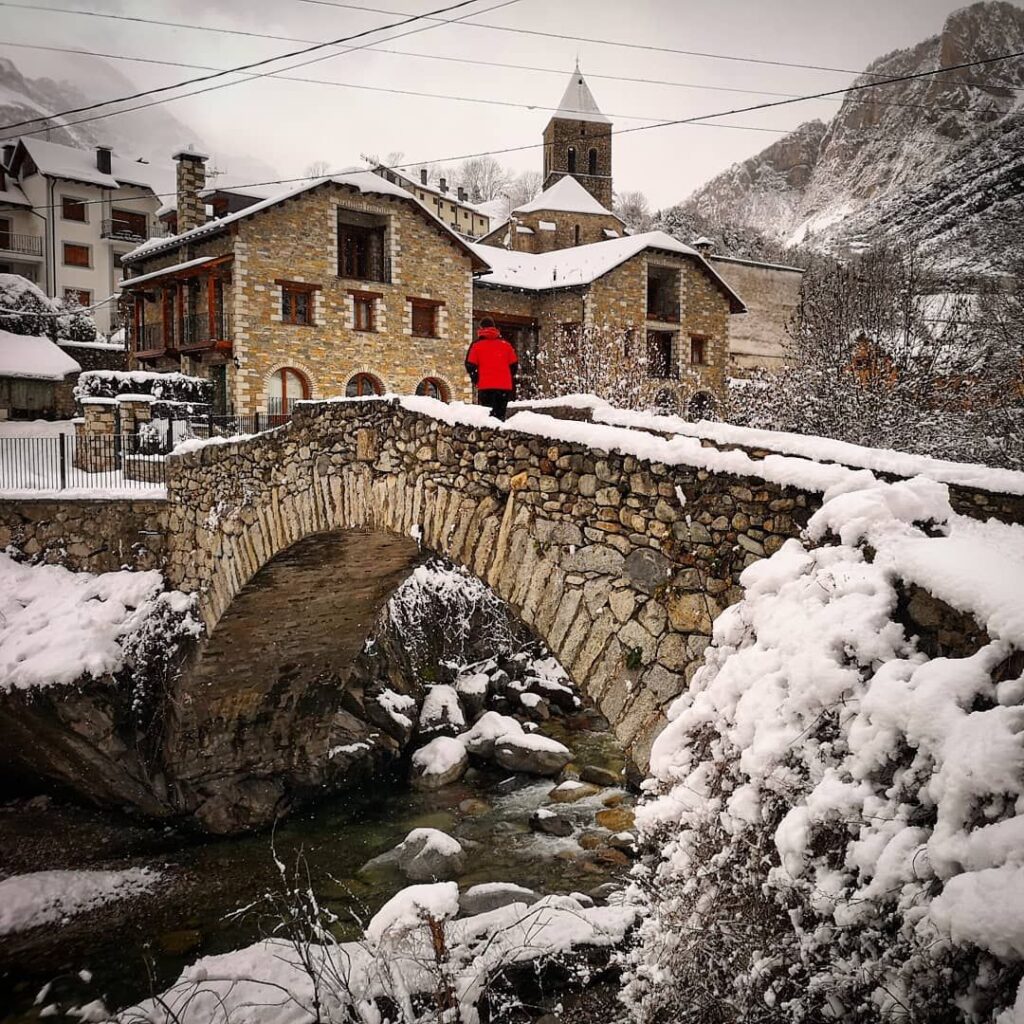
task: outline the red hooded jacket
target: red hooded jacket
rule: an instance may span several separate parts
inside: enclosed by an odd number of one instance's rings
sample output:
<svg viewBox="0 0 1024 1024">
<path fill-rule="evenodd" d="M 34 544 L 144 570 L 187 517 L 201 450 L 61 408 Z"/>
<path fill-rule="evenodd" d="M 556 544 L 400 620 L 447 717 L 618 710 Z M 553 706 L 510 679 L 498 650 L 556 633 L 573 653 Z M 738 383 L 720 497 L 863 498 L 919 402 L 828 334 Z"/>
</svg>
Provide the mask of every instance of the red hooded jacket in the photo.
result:
<svg viewBox="0 0 1024 1024">
<path fill-rule="evenodd" d="M 471 345 L 466 357 L 466 365 L 471 375 L 476 374 L 474 381 L 479 391 L 490 390 L 513 391 L 513 368 L 518 362 L 515 350 L 509 342 L 502 338 L 497 328 L 487 327 L 479 330 L 476 341 Z"/>
</svg>

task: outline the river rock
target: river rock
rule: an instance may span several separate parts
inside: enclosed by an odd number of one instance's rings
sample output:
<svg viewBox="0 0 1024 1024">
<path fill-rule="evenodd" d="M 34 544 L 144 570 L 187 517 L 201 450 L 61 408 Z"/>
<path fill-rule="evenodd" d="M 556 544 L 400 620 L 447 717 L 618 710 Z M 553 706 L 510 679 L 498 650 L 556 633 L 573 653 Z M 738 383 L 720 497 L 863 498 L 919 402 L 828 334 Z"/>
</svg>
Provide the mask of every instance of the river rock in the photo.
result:
<svg viewBox="0 0 1024 1024">
<path fill-rule="evenodd" d="M 438 684 L 431 687 L 427 692 L 420 712 L 419 733 L 422 738 L 432 738 L 438 736 L 448 736 L 453 738 L 465 730 L 466 726 L 465 716 L 455 687 L 445 684 Z"/>
<path fill-rule="evenodd" d="M 607 865 L 616 866 L 625 866 L 630 864 L 630 858 L 620 850 L 607 846 L 597 850 L 594 855 L 597 862 Z"/>
<path fill-rule="evenodd" d="M 549 799 L 557 803 L 572 803 L 585 798 L 596 795 L 600 792 L 600 787 L 573 780 L 563 781 L 549 793 Z"/>
<path fill-rule="evenodd" d="M 615 773 L 607 769 L 592 765 L 588 765 L 583 767 L 580 771 L 579 777 L 581 781 L 601 787 L 613 787 L 619 785 L 621 781 L 619 776 Z"/>
<path fill-rule="evenodd" d="M 471 721 L 479 717 L 486 707 L 490 684 L 488 676 L 482 672 L 461 674 L 455 681 L 455 689 Z"/>
<path fill-rule="evenodd" d="M 511 770 L 546 776 L 557 774 L 572 758 L 572 752 L 561 743 L 540 734 L 524 734 L 522 735 L 506 735 L 496 741 L 494 746 L 495 758 L 502 767 Z"/>
<path fill-rule="evenodd" d="M 599 905 L 603 905 L 607 903 L 611 897 L 620 892 L 622 887 L 615 883 L 605 883 L 588 891 L 588 895 Z"/>
<path fill-rule="evenodd" d="M 450 879 L 463 871 L 465 864 L 465 855 L 462 845 L 453 837 L 442 831 L 431 828 L 418 828 L 410 832 L 405 839 L 396 849 L 398 866 L 407 879 L 414 882 L 444 881 Z"/>
<path fill-rule="evenodd" d="M 459 812 L 465 815 L 474 817 L 488 813 L 491 809 L 489 804 L 479 799 L 470 798 L 461 801 L 458 805 Z"/>
<path fill-rule="evenodd" d="M 551 709 L 547 700 L 536 693 L 528 692 L 518 694 L 519 701 L 525 710 L 525 713 L 540 721 L 547 721 L 551 716 Z"/>
<path fill-rule="evenodd" d="M 620 806 L 603 810 L 597 813 L 596 818 L 597 824 L 616 833 L 627 831 L 633 828 L 635 823 L 634 812 L 630 808 Z"/>
<path fill-rule="evenodd" d="M 636 840 L 634 834 L 628 831 L 624 831 L 612 835 L 607 841 L 607 845 L 612 848 L 623 852 L 631 856 L 635 855 L 636 851 Z"/>
<path fill-rule="evenodd" d="M 560 812 L 539 807 L 531 816 L 529 822 L 530 828 L 534 831 L 558 837 L 566 837 L 572 834 L 574 827 L 570 819 Z"/>
<path fill-rule="evenodd" d="M 460 779 L 465 773 L 468 767 L 468 756 L 465 746 L 458 740 L 440 735 L 416 751 L 412 756 L 410 768 L 410 781 L 416 788 L 429 790 L 438 789 Z"/>
<path fill-rule="evenodd" d="M 484 913 L 517 903 L 533 904 L 541 897 L 531 889 L 512 883 L 497 882 L 474 885 L 461 894 L 459 898 L 460 914 L 468 916 Z"/>
<path fill-rule="evenodd" d="M 496 741 L 505 737 L 523 734 L 523 727 L 516 719 L 493 711 L 486 711 L 468 731 L 462 734 L 459 738 L 469 753 L 485 759 L 490 759 L 494 757 Z"/>
</svg>

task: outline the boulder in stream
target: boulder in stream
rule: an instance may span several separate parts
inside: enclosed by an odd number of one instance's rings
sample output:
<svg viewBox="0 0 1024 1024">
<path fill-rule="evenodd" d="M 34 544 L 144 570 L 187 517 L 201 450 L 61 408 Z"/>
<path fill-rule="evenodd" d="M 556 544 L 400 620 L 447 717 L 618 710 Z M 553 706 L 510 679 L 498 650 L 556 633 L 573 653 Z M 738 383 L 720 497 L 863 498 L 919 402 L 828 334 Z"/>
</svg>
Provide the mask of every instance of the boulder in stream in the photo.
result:
<svg viewBox="0 0 1024 1024">
<path fill-rule="evenodd" d="M 539 808 L 530 816 L 529 823 L 531 830 L 556 837 L 567 837 L 571 835 L 574 829 L 572 821 L 563 813 L 545 808 Z"/>
<path fill-rule="evenodd" d="M 419 735 L 424 738 L 432 738 L 438 736 L 446 736 L 455 737 L 465 729 L 466 725 L 464 713 L 455 687 L 447 684 L 438 684 L 430 687 L 424 699 L 419 718 Z"/>
<path fill-rule="evenodd" d="M 556 775 L 572 759 L 572 752 L 564 745 L 541 734 L 525 734 L 519 735 L 506 735 L 497 740 L 494 746 L 495 758 L 500 765 L 509 770 L 545 776 Z"/>
<path fill-rule="evenodd" d="M 465 865 L 465 854 L 462 846 L 455 838 L 440 830 L 429 828 L 418 828 L 410 832 L 402 843 L 396 848 L 397 862 L 401 871 L 410 881 L 419 882 L 448 880 L 461 873 Z"/>
<path fill-rule="evenodd" d="M 615 787 L 621 785 L 621 777 L 610 770 L 593 765 L 586 765 L 580 771 L 580 779 L 584 782 L 603 787 Z"/>
<path fill-rule="evenodd" d="M 460 779 L 465 773 L 468 767 L 468 757 L 465 746 L 459 740 L 448 737 L 439 736 L 416 751 L 412 756 L 410 771 L 410 781 L 416 788 L 429 790 L 438 789 Z"/>
<path fill-rule="evenodd" d="M 496 741 L 507 736 L 522 735 L 523 726 L 514 718 L 500 714 L 495 711 L 486 711 L 470 729 L 458 737 L 470 754 L 486 759 L 491 759 L 494 755 L 494 750 Z"/>
<path fill-rule="evenodd" d="M 513 883 L 497 882 L 474 885 L 461 894 L 459 898 L 460 914 L 470 916 L 488 912 L 517 903 L 532 905 L 540 898 L 537 893 L 530 889 Z"/>
</svg>

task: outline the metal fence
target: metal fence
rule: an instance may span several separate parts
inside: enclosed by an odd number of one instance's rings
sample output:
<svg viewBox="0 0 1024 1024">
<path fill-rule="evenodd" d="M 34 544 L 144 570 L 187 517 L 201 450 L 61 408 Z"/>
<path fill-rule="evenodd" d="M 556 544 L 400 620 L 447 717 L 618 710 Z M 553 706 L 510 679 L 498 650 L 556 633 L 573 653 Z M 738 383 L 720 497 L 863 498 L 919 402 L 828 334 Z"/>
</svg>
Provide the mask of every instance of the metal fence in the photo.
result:
<svg viewBox="0 0 1024 1024">
<path fill-rule="evenodd" d="M 185 421 L 188 436 L 206 438 L 215 436 L 228 437 L 236 435 L 253 434 L 286 424 L 291 418 L 291 412 L 281 412 L 269 411 L 246 415 L 216 415 L 201 413 L 188 416 Z"/>
<path fill-rule="evenodd" d="M 53 491 L 80 489 L 126 489 L 146 491 L 165 484 L 164 455 L 141 452 L 139 438 L 134 435 L 110 435 L 79 439 L 69 432 L 48 436 L 0 436 L 0 490 Z"/>
</svg>

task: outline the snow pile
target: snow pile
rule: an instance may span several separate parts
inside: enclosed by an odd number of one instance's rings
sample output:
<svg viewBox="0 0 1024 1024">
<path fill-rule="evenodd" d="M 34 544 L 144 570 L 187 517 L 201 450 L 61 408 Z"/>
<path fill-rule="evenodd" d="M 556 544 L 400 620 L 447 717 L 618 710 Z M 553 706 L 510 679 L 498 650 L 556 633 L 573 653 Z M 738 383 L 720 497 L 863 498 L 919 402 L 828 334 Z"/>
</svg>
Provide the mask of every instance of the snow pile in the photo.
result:
<svg viewBox="0 0 1024 1024">
<path fill-rule="evenodd" d="M 440 736 L 416 750 L 412 757 L 412 764 L 418 775 L 428 776 L 445 775 L 466 759 L 466 748 L 460 740 L 450 737 Z"/>
<path fill-rule="evenodd" d="M 160 872 L 145 868 L 133 868 L 122 870 L 51 870 L 13 876 L 0 881 L 0 936 L 32 928 L 60 923 L 67 918 L 119 900 L 149 892 L 161 878 Z"/>
<path fill-rule="evenodd" d="M 633 894 L 646 908 L 625 991 L 643 1019 L 689 1019 L 695 1008 L 718 1020 L 987 1020 L 1007 1024 L 1024 1022 L 1024 987 L 1018 992 L 1024 958 L 1024 682 L 1024 621 L 1019 594 L 1024 572 L 1024 528 L 965 520 L 951 513 L 943 486 L 921 479 L 836 495 L 810 522 L 813 536 L 838 535 L 840 543 L 808 551 L 791 539 L 772 558 L 752 564 L 741 577 L 745 598 L 718 616 L 705 665 L 673 708 L 651 754 L 651 800 L 637 813 L 641 842 L 658 851 L 637 876 Z M 920 583 L 951 606 L 973 613 L 988 634 L 973 654 L 929 658 L 901 623 L 900 580 Z M 965 1016 L 948 1016 L 955 1004 Z"/>
<path fill-rule="evenodd" d="M 151 642 L 150 629 L 159 622 L 166 647 L 177 632 L 198 633 L 199 627 L 191 615 L 192 597 L 177 591 L 164 591 L 164 579 L 157 570 L 144 572 L 76 573 L 55 565 L 26 565 L 0 552 L 0 691 L 72 683 L 86 675 L 98 678 L 119 671 L 140 642 Z"/>
<path fill-rule="evenodd" d="M 232 953 L 203 958 L 183 972 L 177 983 L 162 996 L 122 1012 L 117 1019 L 128 1024 L 224 1024 L 228 1021 L 258 1021 L 262 1024 L 309 1024 L 323 1020 L 378 1024 L 384 1019 L 417 1022 L 449 1021 L 453 1024 L 478 1024 L 480 1016 L 477 1005 L 490 978 L 516 964 L 568 956 L 579 947 L 609 948 L 622 942 L 636 915 L 630 907 L 586 907 L 571 896 L 548 896 L 529 906 L 522 902 L 457 920 L 459 893 L 453 882 L 409 886 L 395 895 L 369 922 L 363 942 L 335 943 L 325 928 L 322 945 L 306 946 L 300 951 L 283 939 L 268 940 Z M 394 1008 L 383 1016 L 376 1000 L 388 1000 Z"/>
<path fill-rule="evenodd" d="M 421 729 L 439 728 L 445 726 L 453 727 L 456 731 L 462 731 L 466 724 L 456 687 L 445 684 L 434 684 L 427 690 L 420 714 Z"/>
<path fill-rule="evenodd" d="M 0 320 L 0 377 L 8 377 L 55 381 L 63 381 L 67 376 L 81 372 L 81 365 L 47 337 L 17 334 L 1 329 L 4 321 Z"/>
</svg>

